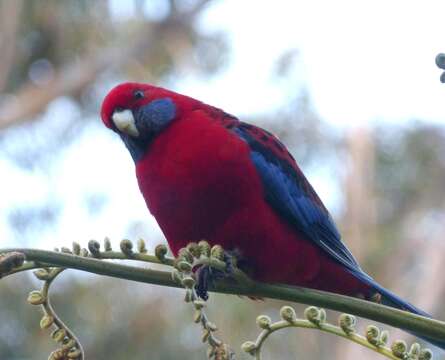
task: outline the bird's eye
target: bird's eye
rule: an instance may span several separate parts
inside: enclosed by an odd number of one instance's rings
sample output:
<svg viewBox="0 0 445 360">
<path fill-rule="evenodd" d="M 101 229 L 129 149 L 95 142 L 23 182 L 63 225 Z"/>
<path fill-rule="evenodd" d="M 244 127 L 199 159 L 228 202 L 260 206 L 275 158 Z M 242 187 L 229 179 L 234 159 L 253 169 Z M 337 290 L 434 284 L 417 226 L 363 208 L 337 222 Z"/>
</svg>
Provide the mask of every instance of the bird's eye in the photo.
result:
<svg viewBox="0 0 445 360">
<path fill-rule="evenodd" d="M 144 98 L 144 92 L 141 90 L 136 90 L 135 92 L 134 90 L 133 97 L 136 99 L 140 99 Z"/>
</svg>

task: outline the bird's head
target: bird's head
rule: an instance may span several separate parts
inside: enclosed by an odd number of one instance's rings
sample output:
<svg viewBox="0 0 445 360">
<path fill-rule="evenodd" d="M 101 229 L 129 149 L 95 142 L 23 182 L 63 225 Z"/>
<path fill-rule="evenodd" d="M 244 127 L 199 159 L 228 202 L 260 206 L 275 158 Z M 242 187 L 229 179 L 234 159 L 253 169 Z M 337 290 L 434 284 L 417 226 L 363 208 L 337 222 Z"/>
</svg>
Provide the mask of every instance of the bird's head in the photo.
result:
<svg viewBox="0 0 445 360">
<path fill-rule="evenodd" d="M 151 141 L 183 113 L 192 107 L 197 101 L 187 97 L 162 88 L 156 87 L 152 85 L 139 83 L 123 83 L 113 88 L 106 96 L 103 102 L 101 110 L 101 118 L 106 126 L 119 134 L 129 150 L 135 162 L 141 159 Z"/>
</svg>

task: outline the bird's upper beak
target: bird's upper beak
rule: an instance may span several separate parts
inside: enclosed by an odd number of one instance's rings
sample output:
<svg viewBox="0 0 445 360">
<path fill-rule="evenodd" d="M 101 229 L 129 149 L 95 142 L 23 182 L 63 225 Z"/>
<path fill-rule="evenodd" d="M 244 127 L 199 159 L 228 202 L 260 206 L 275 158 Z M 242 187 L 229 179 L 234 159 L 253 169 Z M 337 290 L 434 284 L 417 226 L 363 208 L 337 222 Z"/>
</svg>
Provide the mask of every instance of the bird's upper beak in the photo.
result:
<svg viewBox="0 0 445 360">
<path fill-rule="evenodd" d="M 120 131 L 134 137 L 139 137 L 139 132 L 136 126 L 135 120 L 132 111 L 128 109 L 124 109 L 126 110 L 115 111 L 112 116 L 112 120 L 119 131 Z"/>
</svg>

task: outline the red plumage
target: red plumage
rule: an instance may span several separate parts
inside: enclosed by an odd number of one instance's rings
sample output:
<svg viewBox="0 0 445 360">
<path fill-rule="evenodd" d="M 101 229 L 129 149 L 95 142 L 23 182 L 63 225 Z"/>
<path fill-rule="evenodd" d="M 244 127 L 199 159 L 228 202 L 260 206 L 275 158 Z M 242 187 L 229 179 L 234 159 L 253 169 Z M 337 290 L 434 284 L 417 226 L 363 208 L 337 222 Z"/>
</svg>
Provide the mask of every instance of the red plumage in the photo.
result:
<svg viewBox="0 0 445 360">
<path fill-rule="evenodd" d="M 213 245 L 218 244 L 228 251 L 234 251 L 242 258 L 240 263 L 256 280 L 308 287 L 354 296 L 369 298 L 378 293 L 384 304 L 425 316 L 429 315 L 381 286 L 362 270 L 344 244 L 328 212 L 290 154 L 277 138 L 263 129 L 244 123 L 223 111 L 186 96 L 147 84 L 127 83 L 113 88 L 103 101 L 101 115 L 105 125 L 118 133 L 135 161 L 138 183 L 150 211 L 156 218 L 174 254 L 189 243 L 204 239 Z M 445 341 L 424 338 L 436 345 L 445 348 Z"/>
<path fill-rule="evenodd" d="M 299 232 L 285 220 L 266 202 L 262 182 L 250 158 L 250 149 L 247 143 L 228 130 L 240 121 L 220 110 L 190 98 L 162 89 L 139 84 L 127 84 L 112 91 L 105 100 L 102 109 L 102 117 L 107 126 L 111 127 L 111 115 L 114 108 L 138 106 L 142 103 L 131 99 L 135 88 L 147 87 L 148 94 L 145 102 L 168 95 L 173 99 L 177 109 L 176 118 L 167 128 L 154 138 L 142 159 L 136 163 L 136 173 L 140 188 L 150 211 L 155 217 L 166 237 L 173 254 L 190 242 L 205 239 L 212 244 L 220 244 L 226 250 L 238 250 L 247 260 L 254 276 L 257 280 L 304 286 L 351 295 L 368 295 L 369 286 L 363 284 Z M 253 126 L 251 130 L 263 142 L 277 142 L 282 146 L 274 136 Z M 294 160 L 287 151 L 283 152 L 272 146 L 272 150 L 276 155 L 285 157 L 297 171 L 301 173 Z"/>
</svg>

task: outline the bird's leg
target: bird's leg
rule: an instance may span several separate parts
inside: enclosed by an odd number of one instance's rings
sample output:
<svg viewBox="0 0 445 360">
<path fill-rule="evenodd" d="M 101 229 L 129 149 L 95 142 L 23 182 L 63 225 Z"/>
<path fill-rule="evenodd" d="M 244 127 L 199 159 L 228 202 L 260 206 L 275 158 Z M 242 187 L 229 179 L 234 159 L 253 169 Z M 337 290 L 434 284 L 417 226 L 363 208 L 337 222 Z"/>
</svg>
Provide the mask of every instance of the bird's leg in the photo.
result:
<svg viewBox="0 0 445 360">
<path fill-rule="evenodd" d="M 208 289 L 210 284 L 214 285 L 215 281 L 221 280 L 223 279 L 232 277 L 236 266 L 239 255 L 239 252 L 235 250 L 236 251 L 224 251 L 223 261 L 226 265 L 225 270 L 221 270 L 213 268 L 208 265 L 202 265 L 195 271 L 197 282 L 195 287 L 197 295 L 204 300 L 208 300 Z"/>
<path fill-rule="evenodd" d="M 380 293 L 376 292 L 370 296 L 370 301 L 380 304 L 382 303 L 382 295 Z"/>
</svg>

